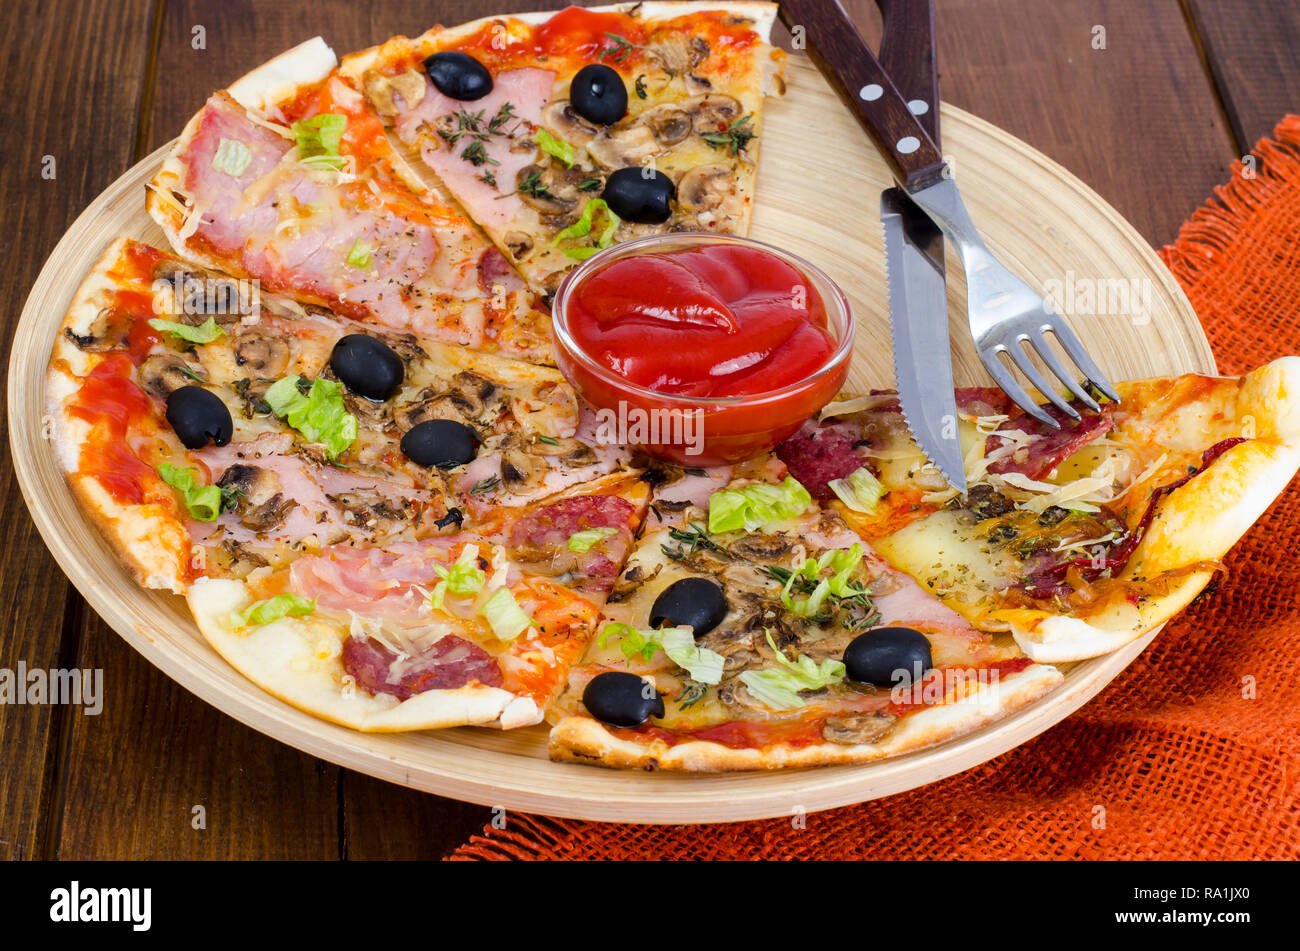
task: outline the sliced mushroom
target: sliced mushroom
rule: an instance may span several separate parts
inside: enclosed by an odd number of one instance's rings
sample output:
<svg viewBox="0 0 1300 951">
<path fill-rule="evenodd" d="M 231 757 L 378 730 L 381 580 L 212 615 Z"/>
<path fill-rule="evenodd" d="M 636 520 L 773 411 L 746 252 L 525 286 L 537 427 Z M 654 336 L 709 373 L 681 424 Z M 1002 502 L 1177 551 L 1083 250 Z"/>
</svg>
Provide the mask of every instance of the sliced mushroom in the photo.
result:
<svg viewBox="0 0 1300 951">
<path fill-rule="evenodd" d="M 720 94 L 708 94 L 681 101 L 678 105 L 685 109 L 692 115 L 693 130 L 701 135 L 722 133 L 743 115 L 743 106 L 738 100 L 731 96 Z"/>
<path fill-rule="evenodd" d="M 367 97 L 381 116 L 391 117 L 396 115 L 401 111 L 394 98 L 395 93 L 400 96 L 408 110 L 414 109 L 422 102 L 427 90 L 427 81 L 423 73 L 412 68 L 394 76 L 387 76 L 375 71 L 366 74 L 364 81 L 364 89 Z"/>
<path fill-rule="evenodd" d="M 374 528 L 385 522 L 400 522 L 406 519 L 408 510 L 405 504 L 394 500 L 384 493 L 376 489 L 356 489 L 326 497 L 345 512 L 345 521 L 351 524 Z"/>
<path fill-rule="evenodd" d="M 534 245 L 533 239 L 525 233 L 520 231 L 513 231 L 505 233 L 504 242 L 507 250 L 515 261 L 520 261 L 533 249 Z"/>
<path fill-rule="evenodd" d="M 544 108 L 541 114 L 541 124 L 559 138 L 572 144 L 584 145 L 596 136 L 600 130 L 576 112 L 568 99 L 554 101 Z"/>
<path fill-rule="evenodd" d="M 561 215 L 572 210 L 577 205 L 579 193 L 576 186 L 565 182 L 553 163 L 528 165 L 520 169 L 516 177 L 516 191 L 521 200 L 526 204 L 547 215 Z M 526 182 L 532 183 L 527 189 L 519 187 Z"/>
<path fill-rule="evenodd" d="M 243 405 L 243 413 L 246 418 L 251 419 L 259 415 L 268 415 L 272 412 L 270 407 L 265 400 L 265 393 L 275 381 L 273 378 L 246 378 L 234 380 L 233 386 Z"/>
<path fill-rule="evenodd" d="M 282 523 L 286 515 L 298 503 L 282 495 L 280 478 L 273 472 L 265 468 L 243 464 L 234 464 L 227 468 L 216 484 L 223 489 L 237 493 L 236 510 L 244 526 L 256 532 L 264 532 Z"/>
<path fill-rule="evenodd" d="M 587 145 L 588 154 L 598 162 L 608 168 L 615 169 L 640 165 L 663 149 L 650 125 L 635 122 L 622 128 L 615 126 L 605 130 Z"/>
<path fill-rule="evenodd" d="M 484 416 L 487 409 L 487 402 L 497 390 L 496 384 L 490 380 L 468 371 L 461 371 L 453 379 L 452 384 L 446 396 L 467 420 L 477 420 Z"/>
<path fill-rule="evenodd" d="M 205 381 L 209 378 L 203 366 L 191 364 L 179 354 L 163 352 L 150 355 L 140 365 L 137 378 L 142 389 L 164 402 L 173 391 L 196 382 L 195 377 Z"/>
<path fill-rule="evenodd" d="M 547 468 L 541 457 L 530 454 L 517 445 L 509 445 L 503 451 L 501 467 L 501 479 L 507 489 L 517 493 L 538 484 L 545 475 Z"/>
<path fill-rule="evenodd" d="M 684 140 L 691 134 L 693 126 L 692 119 L 684 110 L 673 104 L 663 104 L 640 112 L 635 121 L 649 128 L 659 144 L 664 147 L 670 147 Z"/>
<path fill-rule="evenodd" d="M 657 576 L 663 568 L 663 563 L 656 565 L 652 572 L 647 573 L 641 565 L 630 566 L 621 574 L 607 599 L 607 603 L 618 603 L 628 600 L 635 591 L 643 585 Z"/>
<path fill-rule="evenodd" d="M 732 543 L 728 549 L 733 553 L 760 562 L 772 562 L 791 551 L 792 541 L 783 533 L 756 533 L 743 536 Z"/>
<path fill-rule="evenodd" d="M 349 391 L 344 391 L 343 398 L 345 408 L 370 430 L 385 430 L 392 419 L 393 411 L 390 402 L 377 402 L 357 396 Z"/>
<path fill-rule="evenodd" d="M 697 214 L 716 210 L 736 194 L 736 183 L 732 168 L 724 163 L 696 166 L 684 174 L 677 185 L 678 203 L 687 211 Z"/>
<path fill-rule="evenodd" d="M 431 388 L 423 392 L 420 399 L 405 404 L 393 410 L 393 420 L 399 429 L 404 433 L 420 423 L 430 420 L 439 419 L 467 422 L 457 406 L 448 396 Z"/>
<path fill-rule="evenodd" d="M 580 467 L 592 464 L 596 461 L 595 451 L 589 446 L 573 438 L 557 439 L 548 436 L 548 440 L 534 440 L 530 445 L 531 451 L 540 456 L 559 458 L 566 466 Z"/>
<path fill-rule="evenodd" d="M 826 719 L 822 732 L 822 737 L 828 741 L 843 745 L 854 745 L 875 742 L 892 728 L 898 719 L 897 715 L 881 709 L 865 715 L 831 716 Z"/>
<path fill-rule="evenodd" d="M 105 307 L 100 310 L 88 328 L 86 334 L 77 334 L 69 327 L 65 332 L 66 336 L 80 349 L 87 352 L 103 352 L 124 347 L 133 322 L 131 315 L 115 307 Z"/>
<path fill-rule="evenodd" d="M 691 67 L 691 51 L 683 40 L 677 35 L 671 34 L 666 37 L 653 39 L 646 45 L 645 50 L 650 57 L 658 61 L 661 67 L 672 76 L 684 73 Z"/>
<path fill-rule="evenodd" d="M 274 334 L 263 328 L 253 325 L 241 331 L 234 338 L 233 345 L 236 362 L 239 366 L 245 367 L 263 376 L 280 377 L 289 364 L 290 350 L 288 339 L 284 336 Z"/>
</svg>

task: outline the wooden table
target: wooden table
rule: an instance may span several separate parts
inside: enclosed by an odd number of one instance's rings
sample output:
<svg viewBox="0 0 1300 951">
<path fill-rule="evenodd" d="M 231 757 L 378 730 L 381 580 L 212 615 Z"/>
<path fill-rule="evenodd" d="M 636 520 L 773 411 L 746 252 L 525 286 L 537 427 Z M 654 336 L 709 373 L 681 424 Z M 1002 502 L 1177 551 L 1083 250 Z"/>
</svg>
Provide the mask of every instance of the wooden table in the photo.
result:
<svg viewBox="0 0 1300 951">
<path fill-rule="evenodd" d="M 335 767 L 253 732 L 188 694 L 144 661 L 89 610 L 50 557 L 26 512 L 7 453 L 0 463 L 0 525 L 9 526 L 0 554 L 0 668 L 103 668 L 105 703 L 97 717 L 70 706 L 0 706 L 0 858 L 326 859 L 435 858 L 450 852 L 489 818 L 485 808 L 429 796 Z M 938 0 L 942 97 L 1008 130 L 1067 166 L 1116 207 L 1156 246 L 1172 241 L 1180 224 L 1229 173 L 1229 165 L 1300 103 L 1300 9 L 1283 0 Z M 338 52 L 362 48 L 396 33 L 415 35 L 438 20 L 454 24 L 496 7 L 480 0 L 260 0 L 8 0 L 0 15 L 5 84 L 0 195 L 3 210 L 0 315 L 8 342 L 26 295 L 58 237 L 91 199 L 129 166 L 174 135 L 211 92 L 282 50 L 319 32 Z M 847 0 L 846 5 L 869 33 L 879 34 L 872 0 Z M 514 9 L 545 9 L 555 3 L 512 0 Z"/>
</svg>

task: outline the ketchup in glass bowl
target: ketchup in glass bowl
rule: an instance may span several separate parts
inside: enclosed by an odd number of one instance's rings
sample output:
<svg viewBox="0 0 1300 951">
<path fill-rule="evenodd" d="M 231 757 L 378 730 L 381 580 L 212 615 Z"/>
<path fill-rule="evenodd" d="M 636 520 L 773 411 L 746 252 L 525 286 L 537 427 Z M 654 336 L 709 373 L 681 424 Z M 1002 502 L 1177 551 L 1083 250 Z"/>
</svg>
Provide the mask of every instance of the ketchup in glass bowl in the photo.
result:
<svg viewBox="0 0 1300 951">
<path fill-rule="evenodd" d="M 740 461 L 773 448 L 836 396 L 847 378 L 854 326 L 847 298 L 823 272 L 794 255 L 756 240 L 702 233 L 655 235 L 622 243 L 588 259 L 566 277 L 554 296 L 553 321 L 557 365 L 579 394 L 596 409 L 601 439 L 629 445 L 685 466 L 702 467 Z"/>
</svg>

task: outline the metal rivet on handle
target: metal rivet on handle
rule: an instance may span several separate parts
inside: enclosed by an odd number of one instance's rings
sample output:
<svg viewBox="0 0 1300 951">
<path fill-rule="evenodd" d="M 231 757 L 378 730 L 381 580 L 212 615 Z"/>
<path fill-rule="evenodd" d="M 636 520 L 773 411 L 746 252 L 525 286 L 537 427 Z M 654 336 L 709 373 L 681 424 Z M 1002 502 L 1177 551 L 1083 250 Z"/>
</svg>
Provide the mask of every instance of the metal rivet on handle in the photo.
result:
<svg viewBox="0 0 1300 951">
<path fill-rule="evenodd" d="M 860 98 L 868 102 L 878 100 L 883 94 L 883 87 L 875 83 L 865 85 L 860 89 L 859 94 Z"/>
<path fill-rule="evenodd" d="M 918 99 L 914 99 L 907 103 L 908 107 L 912 114 L 919 116 L 927 113 L 930 109 L 928 102 Z"/>
<path fill-rule="evenodd" d="M 919 140 L 915 137 L 911 136 L 906 136 L 899 140 L 896 144 L 897 151 L 902 154 L 910 154 L 914 152 L 919 148 L 920 144 Z"/>
</svg>

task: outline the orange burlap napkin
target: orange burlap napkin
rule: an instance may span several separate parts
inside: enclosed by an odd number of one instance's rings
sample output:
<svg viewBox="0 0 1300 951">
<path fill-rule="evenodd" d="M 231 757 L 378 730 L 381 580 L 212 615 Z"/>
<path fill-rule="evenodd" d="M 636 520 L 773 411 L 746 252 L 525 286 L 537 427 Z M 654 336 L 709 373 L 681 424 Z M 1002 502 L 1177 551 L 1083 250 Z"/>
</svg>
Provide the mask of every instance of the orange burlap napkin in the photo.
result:
<svg viewBox="0 0 1300 951">
<path fill-rule="evenodd" d="M 1300 565 L 1296 553 L 1300 487 L 1297 481 L 1261 519 L 1226 560 L 1230 573 L 1219 589 L 1195 603 L 1093 701 L 1055 727 L 1019 748 L 953 778 L 884 799 L 807 816 L 801 830 L 789 818 L 706 826 L 653 826 L 593 823 L 511 813 L 504 829 L 488 828 L 454 853 L 452 859 L 733 859 L 1138 858 L 1193 859 L 1300 858 L 1300 810 L 1297 803 L 1300 742 Z M 1300 116 L 1290 116 L 1254 152 L 1254 170 L 1237 163 L 1232 180 L 1196 213 L 1161 256 L 1184 287 L 1209 336 L 1222 372 L 1236 374 L 1283 355 L 1300 353 Z"/>
</svg>

